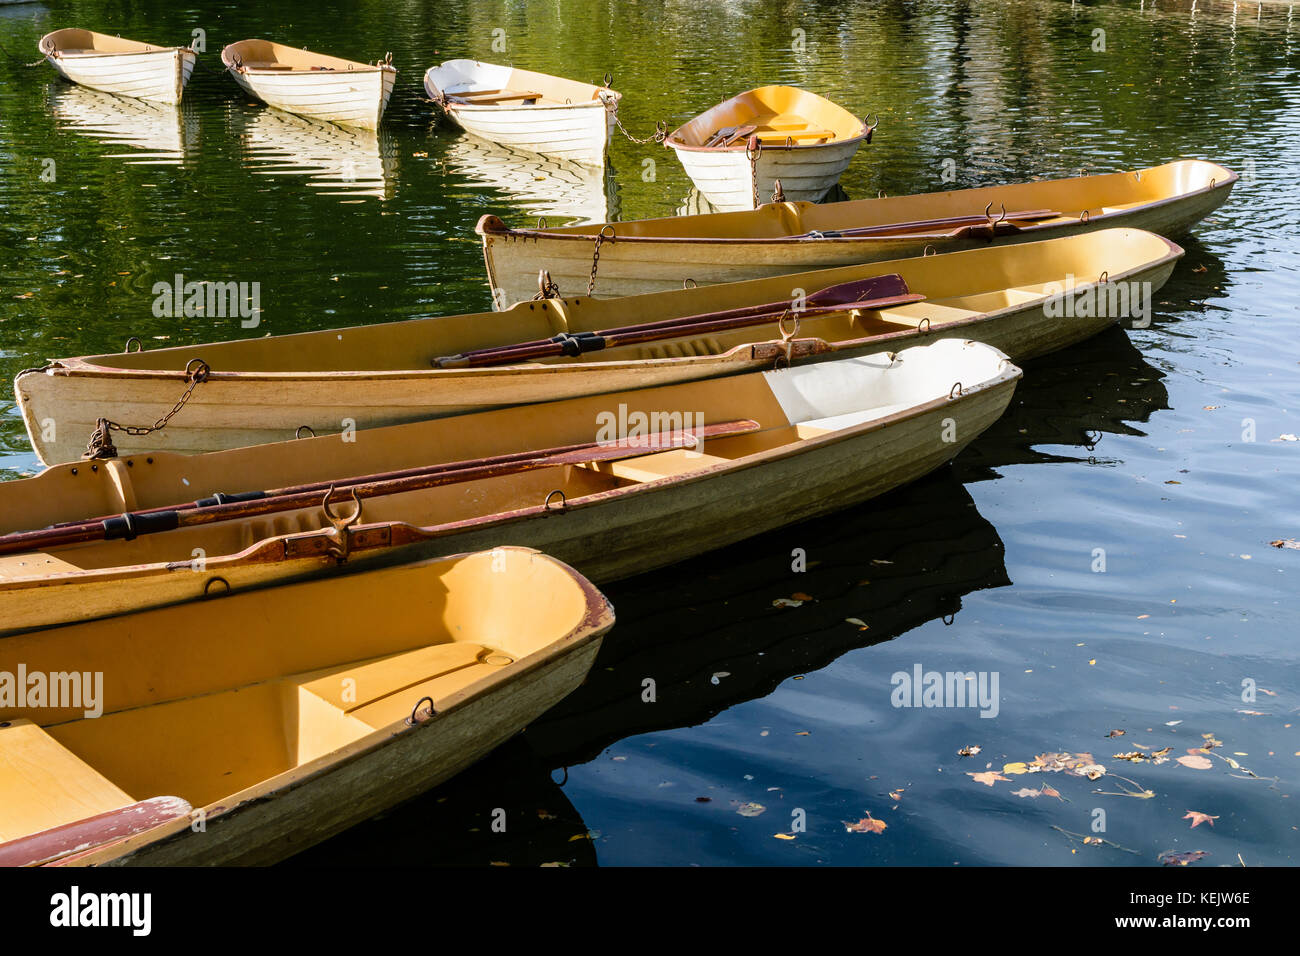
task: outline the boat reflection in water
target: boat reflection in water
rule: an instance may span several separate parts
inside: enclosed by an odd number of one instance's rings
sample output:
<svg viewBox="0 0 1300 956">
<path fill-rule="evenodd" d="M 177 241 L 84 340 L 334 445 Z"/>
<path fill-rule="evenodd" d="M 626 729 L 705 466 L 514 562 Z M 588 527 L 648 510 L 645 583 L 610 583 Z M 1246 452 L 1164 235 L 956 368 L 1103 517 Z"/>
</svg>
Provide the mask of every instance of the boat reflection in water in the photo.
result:
<svg viewBox="0 0 1300 956">
<path fill-rule="evenodd" d="M 679 216 L 688 216 L 720 213 L 724 211 L 711 203 L 699 189 L 692 187 L 680 204 L 676 207 L 675 214 Z M 849 201 L 851 198 L 840 183 L 836 183 L 829 190 L 823 198 L 816 202 L 822 204 Z M 761 201 L 766 203 L 773 197 L 760 197 Z"/>
<path fill-rule="evenodd" d="M 621 206 L 611 166 L 593 167 L 487 142 L 466 133 L 448 145 L 445 159 L 447 168 L 475 184 L 487 186 L 505 194 L 515 206 L 509 213 L 546 218 L 552 225 L 576 225 L 620 219 Z"/>
<path fill-rule="evenodd" d="M 368 198 L 389 199 L 394 195 L 398 171 L 398 157 L 396 143 L 388 133 L 352 127 L 343 127 L 298 116 L 275 109 L 244 109 L 232 111 L 232 127 L 240 141 L 244 165 L 256 175 L 303 178 L 322 194 L 353 200 Z"/>
<path fill-rule="evenodd" d="M 198 144 L 199 128 L 197 115 L 187 102 L 177 105 L 148 102 L 60 82 L 52 93 L 52 109 L 58 127 L 125 151 L 109 153 L 108 158 L 121 159 L 131 165 L 179 165 Z"/>
</svg>

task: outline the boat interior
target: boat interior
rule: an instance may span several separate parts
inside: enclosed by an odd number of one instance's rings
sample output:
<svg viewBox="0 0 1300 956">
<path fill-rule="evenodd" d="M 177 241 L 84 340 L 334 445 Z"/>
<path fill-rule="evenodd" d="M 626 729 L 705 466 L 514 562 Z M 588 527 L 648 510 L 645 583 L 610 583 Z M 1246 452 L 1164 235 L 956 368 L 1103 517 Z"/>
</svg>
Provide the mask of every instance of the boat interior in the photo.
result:
<svg viewBox="0 0 1300 956">
<path fill-rule="evenodd" d="M 505 666 L 539 652 L 578 630 L 590 611 L 588 594 L 561 564 L 525 549 L 501 549 L 355 575 L 346 575 L 221 598 L 221 614 L 208 614 L 192 605 L 163 608 L 86 625 L 78 624 L 0 640 L 0 671 L 78 675 L 79 698 L 72 707 L 6 705 L 0 709 L 0 843 L 165 794 L 179 796 L 194 806 L 207 805 L 304 766 L 409 718 L 422 698 L 431 698 L 439 711 L 451 696 L 497 676 Z M 96 696 L 103 716 L 85 717 L 87 697 Z M 89 675 L 101 675 L 95 692 Z"/>
<path fill-rule="evenodd" d="M 719 310 L 772 303 L 779 310 L 789 301 L 792 279 L 775 277 L 701 288 L 646 294 L 627 299 L 589 300 L 584 297 L 520 302 L 504 312 L 446 316 L 395 323 L 183 347 L 89 357 L 78 360 L 100 368 L 181 370 L 197 356 L 208 362 L 216 377 L 226 372 L 428 371 L 431 375 L 459 373 L 457 369 L 435 369 L 434 360 L 475 349 L 548 338 L 561 332 L 594 331 L 689 316 L 705 317 Z M 798 338 L 820 338 L 832 344 L 878 335 L 916 330 L 926 319 L 933 328 L 1003 309 L 1023 306 L 1048 295 L 1071 274 L 1076 283 L 1087 283 L 1108 272 L 1111 278 L 1160 261 L 1170 255 L 1170 244 L 1157 236 L 1137 230 L 1105 230 L 1040 242 L 986 247 L 947 254 L 842 267 L 799 274 L 797 284 L 809 295 L 836 284 L 882 275 L 898 274 L 923 301 L 880 310 L 860 310 L 805 316 L 799 323 Z M 647 360 L 716 355 L 741 345 L 781 338 L 777 311 L 771 322 L 715 334 L 682 336 L 540 361 L 554 364 Z"/>
<path fill-rule="evenodd" d="M 137 464 L 117 463 L 118 478 L 103 471 L 86 474 L 84 464 L 55 466 L 38 476 L 0 485 L 6 515 L 23 506 L 27 527 L 38 526 L 37 519 L 72 520 L 193 501 L 196 495 L 272 489 L 351 476 L 359 477 L 446 462 L 477 462 L 492 456 L 747 420 L 758 422 L 758 429 L 707 440 L 702 450 L 672 449 L 622 459 L 549 465 L 411 491 L 364 498 L 360 525 L 400 522 L 430 529 L 541 508 L 557 490 L 569 501 L 693 473 L 871 421 L 946 395 L 958 379 L 970 386 L 999 374 L 1001 353 L 952 339 L 901 351 L 895 361 L 885 352 L 852 359 L 607 395 L 489 411 L 373 430 L 365 443 L 347 445 L 330 436 L 194 456 L 165 455 Z M 209 564 L 275 537 L 330 530 L 331 522 L 319 504 L 245 519 L 224 520 L 121 540 L 89 542 L 0 557 L 0 590 L 27 587 L 52 575 L 191 561 L 194 553 L 207 554 Z M 622 409 L 613 434 L 600 433 L 611 408 Z M 60 495 L 51 507 L 51 487 L 79 487 L 78 496 Z M 927 361 L 908 361 L 927 348 Z M 69 501 L 89 510 L 72 512 Z M 123 482 L 138 482 L 122 494 Z M 351 502 L 336 506 L 348 513 Z"/>
<path fill-rule="evenodd" d="M 754 136 L 766 147 L 788 147 L 811 146 L 850 141 L 865 136 L 866 128 L 862 120 L 840 106 L 807 91 L 787 86 L 767 86 L 745 92 L 704 112 L 669 135 L 665 143 L 676 148 L 700 150 L 744 150 L 749 139 Z"/>
<path fill-rule="evenodd" d="M 789 202 L 764 204 L 758 210 L 639 220 L 612 224 L 618 238 L 671 238 L 695 240 L 771 240 L 807 237 L 835 238 L 837 234 L 851 237 L 855 230 L 899 224 L 919 224 L 966 215 L 982 218 L 989 203 L 996 218 L 1004 205 L 1009 216 L 1031 210 L 1058 213 L 1034 220 L 1033 225 L 1044 228 L 1077 221 L 1084 209 L 1091 216 L 1128 211 L 1225 183 L 1234 175 L 1222 166 L 1203 160 L 1181 160 L 1142 170 L 1067 179 L 1035 181 L 962 190 L 830 203 Z M 544 230 L 548 234 L 594 237 L 604 224 L 586 224 Z M 943 235 L 958 227 L 953 225 L 909 226 L 909 235 Z"/>
<path fill-rule="evenodd" d="M 64 56 L 156 52 L 176 48 L 164 45 L 150 44 L 116 36 L 112 36 L 76 28 L 64 28 L 46 35 L 41 42 L 41 50 L 48 52 L 52 50 Z"/>
<path fill-rule="evenodd" d="M 446 96 L 448 100 L 458 105 L 480 107 L 555 106 L 582 104 L 600 100 L 603 96 L 617 95 L 607 88 L 537 72 L 462 59 L 449 61 L 430 69 L 426 75 L 428 82 Z"/>
<path fill-rule="evenodd" d="M 231 44 L 222 50 L 222 60 L 227 66 L 253 72 L 319 72 L 373 70 L 382 68 L 378 66 L 292 47 L 272 41 L 257 39 L 248 39 Z"/>
</svg>

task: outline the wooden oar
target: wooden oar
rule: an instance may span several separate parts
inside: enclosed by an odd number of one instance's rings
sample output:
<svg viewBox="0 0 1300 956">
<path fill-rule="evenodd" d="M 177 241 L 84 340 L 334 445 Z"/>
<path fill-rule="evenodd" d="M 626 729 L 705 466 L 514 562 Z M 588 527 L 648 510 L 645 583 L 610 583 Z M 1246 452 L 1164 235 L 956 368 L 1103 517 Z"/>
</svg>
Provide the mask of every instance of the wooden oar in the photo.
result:
<svg viewBox="0 0 1300 956">
<path fill-rule="evenodd" d="M 504 364 L 560 355 L 574 355 L 616 346 L 636 344 L 691 334 L 698 335 L 768 323 L 793 308 L 789 299 L 712 313 L 697 314 L 591 332 L 563 333 L 552 338 L 474 350 L 432 360 L 432 366 L 440 368 L 470 368 Z M 875 310 L 923 300 L 925 296 L 911 293 L 901 275 L 889 274 L 831 286 L 807 296 L 798 318 L 851 309 Z"/>
<path fill-rule="evenodd" d="M 305 484 L 269 491 L 217 497 L 168 508 L 156 508 L 60 526 L 0 536 L 0 555 L 23 552 L 101 540 L 132 539 L 142 535 L 317 506 L 327 502 L 385 496 L 557 466 L 617 460 L 670 450 L 695 447 L 699 441 L 746 434 L 762 427 L 754 420 L 736 420 L 707 425 L 697 430 L 674 430 L 624 438 L 609 443 L 591 442 L 417 468 Z"/>
<path fill-rule="evenodd" d="M 840 230 L 820 230 L 817 236 L 828 238 L 876 236 L 884 236 L 917 232 L 936 231 L 950 227 L 987 224 L 991 221 L 985 213 L 928 220 L 919 220 L 865 227 L 857 227 Z M 1009 225 L 1015 222 L 1048 219 L 1060 216 L 1059 212 L 1048 210 L 1031 210 L 1007 214 L 1004 218 L 1000 216 L 992 223 Z M 809 232 L 806 237 L 813 237 Z"/>
</svg>

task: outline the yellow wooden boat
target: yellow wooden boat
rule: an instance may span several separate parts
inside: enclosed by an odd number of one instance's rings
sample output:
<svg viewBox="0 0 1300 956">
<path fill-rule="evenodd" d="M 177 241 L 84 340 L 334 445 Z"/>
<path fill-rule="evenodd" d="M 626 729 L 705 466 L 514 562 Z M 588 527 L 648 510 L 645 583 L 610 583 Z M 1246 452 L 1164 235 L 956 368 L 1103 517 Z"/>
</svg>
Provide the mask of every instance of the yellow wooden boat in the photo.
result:
<svg viewBox="0 0 1300 956">
<path fill-rule="evenodd" d="M 273 107 L 314 119 L 372 130 L 377 129 L 392 93 L 397 70 L 391 65 L 391 55 L 385 60 L 370 64 L 317 53 L 262 39 L 245 39 L 227 46 L 221 51 L 222 62 L 238 85 L 251 95 Z"/>
<path fill-rule="evenodd" d="M 614 618 L 610 604 L 572 568 L 533 550 L 504 547 L 491 552 L 456 556 L 222 597 L 200 608 L 163 608 L 106 621 L 36 632 L 0 641 L 0 674 L 28 676 L 26 693 L 0 697 L 0 865 L 65 864 L 264 864 L 283 858 L 434 786 L 467 767 L 553 706 L 583 681 Z M 35 699 L 33 675 L 42 675 L 48 695 Z"/>
<path fill-rule="evenodd" d="M 791 368 L 444 418 L 359 433 L 352 442 L 325 436 L 186 457 L 161 452 L 56 466 L 32 478 L 0 483 L 0 593 L 0 633 L 101 617 L 368 563 L 415 559 L 449 550 L 474 551 L 510 543 L 542 548 L 599 581 L 625 577 L 873 497 L 930 471 L 952 458 L 1002 413 L 1021 373 L 999 350 L 951 337 L 925 346 Z"/>
<path fill-rule="evenodd" d="M 161 46 L 76 28 L 67 28 L 54 31 L 42 37 L 38 45 L 47 62 L 64 78 L 86 87 L 128 97 L 173 104 L 181 102 L 184 88 L 198 58 L 192 48 Z"/>
<path fill-rule="evenodd" d="M 1160 288 L 1183 250 L 1156 235 L 1134 230 L 1114 230 L 1038 243 L 997 247 L 637 297 L 634 304 L 567 298 L 520 303 L 505 313 L 454 316 L 206 345 L 61 360 L 18 376 L 14 387 L 34 448 L 45 463 L 77 461 L 102 418 L 122 425 L 147 426 L 162 418 L 193 385 L 187 404 L 161 429 L 145 435 L 99 430 L 122 455 L 161 450 L 189 453 L 285 440 L 306 426 L 301 434 L 349 431 L 480 409 L 651 386 L 769 367 L 777 353 L 801 361 L 895 349 L 955 334 L 991 343 L 1019 361 L 1080 341 L 1118 321 L 1139 290 Z M 558 335 L 571 336 L 549 358 L 532 351 L 498 353 L 492 364 L 476 367 L 474 353 Z M 878 281 L 906 295 L 858 298 L 858 291 Z M 668 322 L 644 335 L 588 335 L 622 330 Z M 725 315 L 745 319 L 744 310 L 754 310 L 754 323 L 731 325 Z M 1106 307 L 1073 307 L 1087 298 Z M 796 340 L 786 349 L 783 334 Z"/>
<path fill-rule="evenodd" d="M 478 223 L 492 295 L 499 308 L 533 296 L 543 267 L 563 291 L 587 288 L 598 237 L 603 234 L 593 295 L 602 298 L 678 289 L 685 282 L 706 285 L 940 252 L 1040 240 L 1117 227 L 1141 228 L 1175 239 L 1227 200 L 1238 174 L 1206 160 L 1181 160 L 1159 166 L 1127 172 L 894 197 L 819 204 L 800 202 L 769 203 L 756 210 L 552 228 L 512 227 L 487 214 Z"/>
<path fill-rule="evenodd" d="M 697 188 L 718 209 L 724 211 L 752 209 L 772 194 L 779 179 L 785 198 L 796 201 L 818 201 L 835 185 L 863 141 L 869 142 L 872 127 L 845 109 L 820 96 L 796 87 L 764 86 L 737 95 L 700 114 L 667 136 L 664 145 L 673 149 Z"/>
</svg>

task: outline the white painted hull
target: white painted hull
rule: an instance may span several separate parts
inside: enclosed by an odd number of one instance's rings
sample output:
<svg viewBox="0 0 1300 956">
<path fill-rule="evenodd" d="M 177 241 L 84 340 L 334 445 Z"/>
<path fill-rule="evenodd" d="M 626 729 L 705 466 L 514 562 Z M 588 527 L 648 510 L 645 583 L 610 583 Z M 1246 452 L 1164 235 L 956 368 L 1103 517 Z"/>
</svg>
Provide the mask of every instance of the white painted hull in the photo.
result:
<svg viewBox="0 0 1300 956">
<path fill-rule="evenodd" d="M 591 166 L 604 166 L 614 124 L 613 115 L 600 103 L 558 107 L 520 107 L 516 108 L 472 107 L 449 104 L 448 115 L 464 130 L 493 143 Z"/>
<path fill-rule="evenodd" d="M 373 130 L 377 129 L 392 92 L 396 71 L 386 67 L 374 67 L 369 69 L 349 71 L 297 71 L 265 72 L 230 69 L 230 74 L 245 91 L 269 105 L 299 115 L 327 122 Z"/>
<path fill-rule="evenodd" d="M 47 55 L 46 60 L 66 79 L 89 88 L 123 96 L 165 103 L 179 103 L 197 58 L 192 49 L 172 48 L 146 53 L 65 54 Z"/>
<path fill-rule="evenodd" d="M 789 201 L 819 201 L 835 185 L 859 148 L 861 139 L 818 146 L 764 149 L 758 157 L 757 166 L 759 203 L 770 201 L 776 181 L 780 180 L 785 198 Z M 744 150 L 692 150 L 673 147 L 688 175 L 706 199 L 720 212 L 754 209 L 754 179 L 750 161 Z"/>
</svg>

